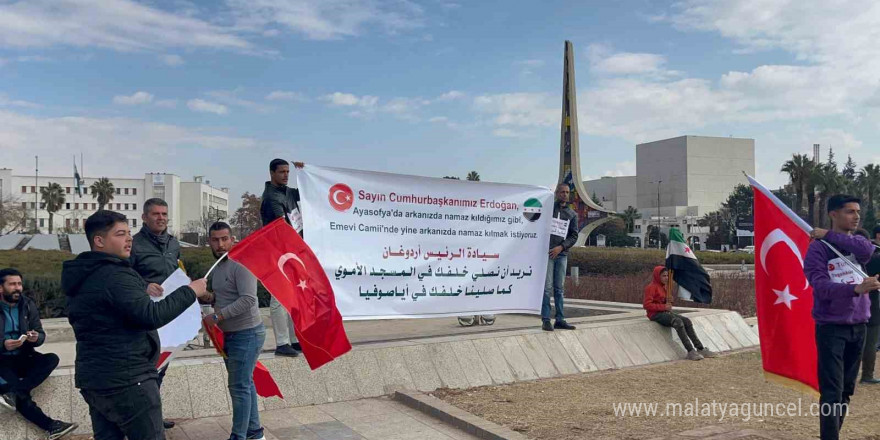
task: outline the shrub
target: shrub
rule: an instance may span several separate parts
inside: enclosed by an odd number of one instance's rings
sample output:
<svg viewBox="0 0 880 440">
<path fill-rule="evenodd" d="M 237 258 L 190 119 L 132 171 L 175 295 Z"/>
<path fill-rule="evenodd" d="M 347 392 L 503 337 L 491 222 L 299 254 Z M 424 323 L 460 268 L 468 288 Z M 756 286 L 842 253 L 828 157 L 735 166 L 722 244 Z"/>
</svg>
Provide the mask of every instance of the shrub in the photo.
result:
<svg viewBox="0 0 880 440">
<path fill-rule="evenodd" d="M 579 267 L 581 275 L 619 275 L 651 273 L 655 266 L 665 264 L 665 250 L 629 248 L 625 249 L 613 248 L 579 247 L 570 250 L 568 260 L 569 267 Z M 702 264 L 740 264 L 743 260 L 747 264 L 754 264 L 754 255 L 742 253 L 718 253 L 697 251 L 696 255 Z"/>
</svg>

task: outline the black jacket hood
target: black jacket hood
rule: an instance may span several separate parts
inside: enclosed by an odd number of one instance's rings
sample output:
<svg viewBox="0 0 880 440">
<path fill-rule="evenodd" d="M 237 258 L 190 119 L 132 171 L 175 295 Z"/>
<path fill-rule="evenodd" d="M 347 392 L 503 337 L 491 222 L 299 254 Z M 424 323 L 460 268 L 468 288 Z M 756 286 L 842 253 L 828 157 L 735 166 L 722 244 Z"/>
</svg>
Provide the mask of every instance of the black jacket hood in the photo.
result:
<svg viewBox="0 0 880 440">
<path fill-rule="evenodd" d="M 63 265 L 61 281 L 63 290 L 67 296 L 71 296 L 76 295 L 85 280 L 95 271 L 107 265 L 115 265 L 130 266 L 127 260 L 102 252 L 89 251 L 80 254 L 73 260 L 64 261 Z"/>
</svg>

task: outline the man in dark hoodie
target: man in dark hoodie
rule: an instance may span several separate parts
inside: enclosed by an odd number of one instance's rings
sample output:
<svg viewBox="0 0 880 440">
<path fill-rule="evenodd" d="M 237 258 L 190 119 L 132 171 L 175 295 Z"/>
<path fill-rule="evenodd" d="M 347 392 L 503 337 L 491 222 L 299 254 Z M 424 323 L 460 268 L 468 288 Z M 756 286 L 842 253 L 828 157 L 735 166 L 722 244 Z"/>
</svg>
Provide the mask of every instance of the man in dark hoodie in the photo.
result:
<svg viewBox="0 0 880 440">
<path fill-rule="evenodd" d="M 168 204 L 162 198 L 150 198 L 143 204 L 142 227 L 140 231 L 133 236 L 131 252 L 129 259 L 131 266 L 144 280 L 147 284 L 147 292 L 150 296 L 161 297 L 163 293 L 161 285 L 179 267 L 180 253 L 180 245 L 178 239 L 168 233 Z M 159 371 L 158 383 L 160 388 L 166 372 L 167 366 Z M 166 429 L 174 428 L 174 422 L 165 419 L 163 423 Z"/>
<path fill-rule="evenodd" d="M 578 235 L 577 214 L 568 206 L 570 197 L 570 190 L 567 184 L 559 183 L 556 188 L 552 222 L 557 226 L 552 229 L 549 245 L 549 258 L 541 313 L 542 319 L 542 330 L 551 331 L 555 329 L 574 330 L 575 326 L 569 324 L 565 321 L 563 308 L 564 284 L 567 268 L 567 252 L 576 243 Z M 550 319 L 550 301 L 552 295 L 555 306 L 555 323 L 551 326 Z"/>
<path fill-rule="evenodd" d="M 269 167 L 271 180 L 266 182 L 261 204 L 261 218 L 264 226 L 279 218 L 286 218 L 295 209 L 299 209 L 300 196 L 297 189 L 288 187 L 290 168 L 289 164 L 286 160 L 276 158 L 271 161 Z M 275 355 L 280 356 L 297 357 L 301 349 L 295 335 L 292 321 L 289 314 L 283 306 L 272 296 L 270 300 L 270 315 L 276 342 Z M 300 162 L 293 162 L 297 168 L 303 168 L 304 164 Z"/>
<path fill-rule="evenodd" d="M 159 302 L 152 301 L 146 292 L 147 284 L 129 263 L 132 241 L 126 216 L 112 211 L 98 211 L 85 221 L 85 231 L 92 250 L 63 263 L 62 287 L 67 297 L 68 318 L 76 337 L 75 383 L 89 407 L 95 440 L 150 440 L 165 439 L 156 365 L 161 350 L 157 330 L 184 312 L 197 298 L 207 296 L 206 279 L 200 279 L 176 290 Z"/>
<path fill-rule="evenodd" d="M 37 306 L 31 298 L 22 294 L 23 289 L 21 273 L 14 269 L 8 268 L 0 270 L 0 326 L 3 330 L 3 342 L 0 347 L 0 403 L 19 412 L 24 418 L 47 432 L 49 440 L 54 440 L 62 437 L 76 429 L 78 425 L 52 419 L 45 414 L 32 399 L 30 392 L 44 382 L 59 363 L 59 357 L 53 353 L 43 354 L 34 350 L 45 342 L 46 335 L 42 327 Z"/>
</svg>

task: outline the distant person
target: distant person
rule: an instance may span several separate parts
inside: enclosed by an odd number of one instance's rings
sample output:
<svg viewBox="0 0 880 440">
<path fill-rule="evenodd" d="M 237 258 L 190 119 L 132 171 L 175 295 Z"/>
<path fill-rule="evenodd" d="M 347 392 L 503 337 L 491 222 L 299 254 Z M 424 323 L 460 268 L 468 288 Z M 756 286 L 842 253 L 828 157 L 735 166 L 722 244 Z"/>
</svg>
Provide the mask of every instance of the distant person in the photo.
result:
<svg viewBox="0 0 880 440">
<path fill-rule="evenodd" d="M 876 358 L 880 341 L 880 292 L 875 290 L 869 294 L 870 304 L 870 316 L 866 330 L 866 342 L 863 350 L 862 365 L 862 373 L 860 383 L 873 385 L 880 384 L 880 378 L 875 377 Z M 880 272 L 880 248 L 875 247 L 874 252 L 869 262 L 866 266 L 868 276 L 877 276 Z M 873 244 L 880 247 L 880 226 L 876 226 L 873 231 Z"/>
<path fill-rule="evenodd" d="M 160 344 L 157 329 L 167 324 L 181 314 L 200 297 L 207 297 L 206 279 L 196 280 L 171 292 L 162 301 L 154 302 L 146 293 L 147 283 L 129 264 L 132 242 L 127 218 L 120 213 L 102 210 L 90 216 L 85 223 L 85 231 L 91 250 L 63 263 L 61 286 L 67 296 L 68 318 L 76 337 L 75 383 L 89 407 L 95 440 L 153 440 L 165 438 L 156 364 L 160 353 Z"/>
<path fill-rule="evenodd" d="M 76 424 L 55 420 L 47 416 L 32 399 L 31 392 L 46 380 L 59 363 L 59 357 L 51 353 L 45 355 L 34 350 L 45 342 L 46 336 L 42 327 L 38 309 L 33 299 L 23 295 L 22 274 L 13 268 L 0 269 L 0 312 L 0 326 L 3 330 L 3 343 L 0 348 L 0 404 L 12 410 L 16 410 L 27 420 L 48 433 L 48 440 L 61 438 L 78 428 Z"/>
<path fill-rule="evenodd" d="M 804 261 L 804 273 L 813 289 L 813 306 L 812 315 L 815 322 L 815 334 L 818 358 L 818 379 L 820 395 L 820 435 L 822 440 L 837 440 L 847 412 L 850 399 L 854 392 L 866 337 L 866 327 L 870 314 L 870 300 L 867 294 L 880 288 L 880 281 L 875 277 L 853 280 L 851 270 L 839 270 L 850 264 L 859 265 L 869 263 L 873 253 L 873 247 L 869 240 L 853 233 L 858 229 L 860 218 L 860 199 L 846 195 L 833 195 L 826 204 L 832 226 L 831 230 L 816 228 L 811 232 L 812 241 Z M 832 246 L 850 262 L 844 261 L 827 244 L 818 240 L 823 240 Z"/>
<path fill-rule="evenodd" d="M 141 218 L 142 226 L 139 232 L 133 236 L 130 261 L 132 267 L 147 283 L 147 292 L 150 296 L 159 297 L 164 293 L 161 284 L 178 269 L 180 257 L 180 245 L 178 239 L 168 233 L 168 221 L 169 213 L 167 202 L 160 198 L 152 198 L 145 201 Z M 167 365 L 159 371 L 158 384 L 160 388 L 167 370 Z M 171 429 L 176 424 L 168 419 L 163 421 L 165 429 Z"/>
<path fill-rule="evenodd" d="M 285 160 L 275 158 L 269 164 L 270 181 L 266 181 L 261 204 L 261 218 L 264 226 L 279 218 L 286 218 L 295 209 L 299 209 L 300 196 L 297 189 L 288 187 L 288 183 L 290 171 L 289 163 Z M 302 348 L 296 338 L 292 321 L 288 312 L 284 307 L 274 296 L 270 296 L 270 316 L 272 321 L 276 347 L 275 354 L 279 356 L 297 357 Z M 304 167 L 303 162 L 294 162 L 294 166 L 300 169 Z"/>
<path fill-rule="evenodd" d="M 550 331 L 557 329 L 574 330 L 576 327 L 567 323 L 564 316 L 564 284 L 567 268 L 567 252 L 576 243 L 578 236 L 577 214 L 568 206 L 570 195 L 570 190 L 567 184 L 559 183 L 556 188 L 552 221 L 559 225 L 559 230 L 552 229 L 549 245 L 549 257 L 541 313 L 543 330 Z M 555 321 L 553 325 L 550 324 L 550 301 L 552 295 L 555 307 Z"/>
<path fill-rule="evenodd" d="M 257 295 L 257 278 L 239 263 L 226 258 L 217 265 L 210 278 L 214 302 L 214 313 L 205 318 L 205 326 L 210 327 L 216 325 L 223 331 L 226 356 L 224 360 L 228 374 L 228 386 L 232 408 L 232 431 L 228 440 L 264 439 L 263 431 L 258 410 L 258 398 L 253 378 L 253 372 L 266 337 L 266 332 L 259 310 Z M 231 250 L 234 245 L 230 226 L 223 222 L 217 222 L 209 227 L 209 243 L 213 256 L 218 259 Z"/>
<path fill-rule="evenodd" d="M 704 347 L 695 332 L 690 319 L 682 315 L 672 312 L 672 303 L 667 292 L 667 288 L 669 280 L 669 270 L 663 266 L 654 267 L 652 282 L 645 287 L 643 305 L 649 319 L 665 327 L 673 327 L 687 352 L 686 359 L 694 361 L 717 357 L 716 353 Z"/>
</svg>

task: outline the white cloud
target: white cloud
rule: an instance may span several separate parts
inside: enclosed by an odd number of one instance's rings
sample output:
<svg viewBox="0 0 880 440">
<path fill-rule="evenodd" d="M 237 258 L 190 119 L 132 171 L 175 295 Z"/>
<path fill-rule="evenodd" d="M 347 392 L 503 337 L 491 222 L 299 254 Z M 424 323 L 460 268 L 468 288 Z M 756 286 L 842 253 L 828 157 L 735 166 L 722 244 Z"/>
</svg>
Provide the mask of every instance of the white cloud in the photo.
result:
<svg viewBox="0 0 880 440">
<path fill-rule="evenodd" d="M 175 67 L 182 65 L 185 63 L 183 58 L 181 56 L 173 54 L 167 54 L 159 56 L 159 60 L 168 66 Z"/>
<path fill-rule="evenodd" d="M 659 75 L 666 76 L 678 74 L 678 72 L 665 70 L 666 57 L 658 54 L 646 53 L 614 52 L 609 45 L 593 44 L 588 47 L 587 52 L 591 66 L 591 70 L 595 73 L 613 75 Z"/>
<path fill-rule="evenodd" d="M 224 105 L 218 103 L 207 101 L 200 99 L 192 99 L 187 102 L 188 108 L 193 111 L 200 112 L 204 112 L 213 113 L 219 115 L 224 115 L 228 113 L 228 108 Z"/>
<path fill-rule="evenodd" d="M 636 163 L 632 161 L 624 161 L 616 164 L 614 170 L 610 170 L 606 171 L 604 175 L 613 177 L 628 176 L 632 176 L 636 175 Z"/>
<path fill-rule="evenodd" d="M 239 97 L 244 90 L 240 89 L 228 90 L 217 90 L 207 92 L 204 94 L 223 104 L 230 106 L 236 106 L 262 113 L 267 113 L 273 111 L 272 107 L 263 104 L 248 100 Z"/>
<path fill-rule="evenodd" d="M 106 0 L 98 1 L 76 0 L 25 0 L 0 3 L 0 46 L 15 48 L 48 47 L 55 46 L 98 47 L 122 51 L 159 50 L 170 47 L 251 50 L 251 43 L 232 32 L 231 28 L 225 28 L 194 17 L 183 16 L 129 0 Z"/>
<path fill-rule="evenodd" d="M 449 121 L 448 117 L 442 116 L 439 116 L 435 117 L 431 117 L 428 122 L 437 123 L 445 123 Z"/>
<path fill-rule="evenodd" d="M 451 90 L 451 91 L 444 93 L 437 98 L 437 101 L 443 102 L 452 101 L 466 97 L 466 94 L 460 91 L 455 90 Z"/>
<path fill-rule="evenodd" d="M 113 101 L 115 104 L 126 105 L 139 105 L 151 103 L 154 99 L 154 95 L 143 91 L 139 91 L 130 96 L 119 95 L 113 97 Z"/>
<path fill-rule="evenodd" d="M 367 29 L 377 27 L 390 34 L 406 31 L 422 27 L 424 11 L 420 6 L 408 0 L 227 0 L 234 12 L 237 28 L 259 30 L 271 26 L 280 26 L 315 40 L 331 40 L 362 35 Z"/>
<path fill-rule="evenodd" d="M 478 111 L 494 115 L 492 123 L 502 126 L 535 127 L 547 127 L 559 124 L 561 112 L 553 101 L 557 101 L 551 95 L 542 93 L 507 93 L 509 94 L 483 95 L 474 98 L 474 106 Z"/>
<path fill-rule="evenodd" d="M 5 93 L 0 92 L 0 107 L 14 107 L 29 108 L 34 109 L 42 107 L 41 105 L 27 101 L 10 99 Z"/>
<path fill-rule="evenodd" d="M 276 90 L 268 94 L 264 99 L 271 101 L 285 101 L 304 102 L 309 101 L 307 97 L 301 93 L 292 91 L 286 91 Z"/>
<path fill-rule="evenodd" d="M 367 95 L 360 97 L 352 94 L 339 92 L 335 92 L 320 98 L 334 106 L 351 107 L 358 107 L 366 109 L 372 109 L 376 107 L 378 103 L 378 97 Z"/>
</svg>

